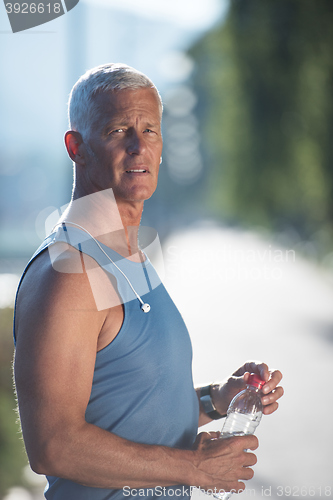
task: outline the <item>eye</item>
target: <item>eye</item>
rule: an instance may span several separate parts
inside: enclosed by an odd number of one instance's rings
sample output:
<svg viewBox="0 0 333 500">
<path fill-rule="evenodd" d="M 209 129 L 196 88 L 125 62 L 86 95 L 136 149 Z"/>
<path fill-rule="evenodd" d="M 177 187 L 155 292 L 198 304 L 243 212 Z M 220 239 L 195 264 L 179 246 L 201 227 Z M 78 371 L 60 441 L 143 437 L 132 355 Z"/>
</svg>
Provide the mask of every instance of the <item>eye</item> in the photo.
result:
<svg viewBox="0 0 333 500">
<path fill-rule="evenodd" d="M 156 133 L 154 131 L 148 128 L 144 130 L 144 133 Z"/>
<path fill-rule="evenodd" d="M 126 132 L 126 129 L 121 127 L 119 128 L 109 128 L 108 132 L 107 130 L 107 135 L 111 136 L 114 135 L 118 135 L 123 133 Z"/>
</svg>

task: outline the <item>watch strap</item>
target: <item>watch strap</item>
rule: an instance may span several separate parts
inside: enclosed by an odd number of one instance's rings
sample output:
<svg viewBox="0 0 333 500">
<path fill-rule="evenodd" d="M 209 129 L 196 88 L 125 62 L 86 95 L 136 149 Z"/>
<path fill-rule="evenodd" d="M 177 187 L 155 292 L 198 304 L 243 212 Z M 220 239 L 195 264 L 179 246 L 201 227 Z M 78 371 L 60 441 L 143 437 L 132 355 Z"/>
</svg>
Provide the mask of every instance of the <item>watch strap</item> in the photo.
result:
<svg viewBox="0 0 333 500">
<path fill-rule="evenodd" d="M 202 407 L 205 412 L 211 419 L 216 420 L 224 417 L 226 415 L 221 415 L 217 410 L 212 400 L 211 394 L 210 389 L 211 391 L 211 386 L 209 385 L 204 387 L 200 388 L 200 400 Z"/>
</svg>

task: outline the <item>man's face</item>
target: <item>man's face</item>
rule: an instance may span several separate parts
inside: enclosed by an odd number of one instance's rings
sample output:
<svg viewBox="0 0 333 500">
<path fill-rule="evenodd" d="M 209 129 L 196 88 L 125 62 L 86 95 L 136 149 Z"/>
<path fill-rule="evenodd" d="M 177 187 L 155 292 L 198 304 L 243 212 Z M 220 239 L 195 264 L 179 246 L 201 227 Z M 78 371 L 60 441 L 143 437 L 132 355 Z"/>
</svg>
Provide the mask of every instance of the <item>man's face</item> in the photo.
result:
<svg viewBox="0 0 333 500">
<path fill-rule="evenodd" d="M 82 173 L 84 177 L 83 181 L 87 186 L 88 190 L 97 191 L 112 188 L 117 202 L 142 202 L 150 197 L 156 189 L 162 148 L 161 121 L 161 115 L 158 98 L 155 91 L 149 88 L 142 88 L 135 90 L 123 90 L 98 94 L 95 99 L 100 114 L 87 139 L 88 147 L 86 159 L 86 165 Z"/>
</svg>

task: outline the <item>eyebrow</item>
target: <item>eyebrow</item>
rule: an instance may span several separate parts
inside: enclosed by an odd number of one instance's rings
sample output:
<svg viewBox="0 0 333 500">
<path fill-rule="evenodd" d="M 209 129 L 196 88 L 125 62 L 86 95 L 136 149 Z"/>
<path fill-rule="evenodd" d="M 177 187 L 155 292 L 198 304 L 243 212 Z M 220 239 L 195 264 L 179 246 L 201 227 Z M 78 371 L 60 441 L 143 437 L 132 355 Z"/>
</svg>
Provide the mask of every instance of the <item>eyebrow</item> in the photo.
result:
<svg viewBox="0 0 333 500">
<path fill-rule="evenodd" d="M 105 124 L 104 129 L 107 132 L 114 128 L 119 128 L 131 126 L 128 121 L 113 119 L 115 120 L 111 119 Z M 154 122 L 156 123 L 148 122 L 144 122 L 145 129 L 146 128 L 155 128 L 160 127 L 160 122 Z"/>
<path fill-rule="evenodd" d="M 146 127 L 148 128 L 152 128 L 159 127 L 160 125 L 160 123 L 158 122 L 154 123 L 148 122 L 147 124 L 146 122 Z"/>
</svg>

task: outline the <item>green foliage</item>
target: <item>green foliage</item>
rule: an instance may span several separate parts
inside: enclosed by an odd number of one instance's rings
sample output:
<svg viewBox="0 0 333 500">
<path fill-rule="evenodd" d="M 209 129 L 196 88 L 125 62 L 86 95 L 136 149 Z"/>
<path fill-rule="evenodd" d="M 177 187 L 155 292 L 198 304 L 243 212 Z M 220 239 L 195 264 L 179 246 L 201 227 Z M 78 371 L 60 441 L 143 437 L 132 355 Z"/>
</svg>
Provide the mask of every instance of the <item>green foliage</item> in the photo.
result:
<svg viewBox="0 0 333 500">
<path fill-rule="evenodd" d="M 329 139 L 333 131 L 333 29 L 333 4 L 331 0 L 231 0 L 229 13 L 225 23 L 204 37 L 190 52 L 197 64 L 195 82 L 202 104 L 202 119 L 206 148 L 206 156 L 211 168 L 209 195 L 211 205 L 225 218 L 230 218 L 252 225 L 261 225 L 274 229 L 292 226 L 305 238 L 324 233 L 333 239 L 333 142 Z"/>
<path fill-rule="evenodd" d="M 17 415 L 15 410 L 16 406 L 12 380 L 12 365 L 13 351 L 12 326 L 13 310 L 9 308 L 4 309 L 0 309 L 0 499 L 11 486 L 21 484 L 22 480 L 22 470 L 27 461 L 17 419 Z"/>
</svg>

